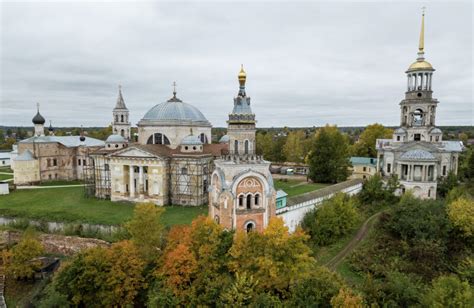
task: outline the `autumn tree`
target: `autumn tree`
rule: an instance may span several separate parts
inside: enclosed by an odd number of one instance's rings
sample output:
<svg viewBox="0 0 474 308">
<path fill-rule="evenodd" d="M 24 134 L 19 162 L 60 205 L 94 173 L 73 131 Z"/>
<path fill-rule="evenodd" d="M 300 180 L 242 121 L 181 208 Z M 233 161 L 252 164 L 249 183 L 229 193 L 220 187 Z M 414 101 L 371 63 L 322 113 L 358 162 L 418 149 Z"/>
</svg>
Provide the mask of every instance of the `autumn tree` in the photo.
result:
<svg viewBox="0 0 474 308">
<path fill-rule="evenodd" d="M 294 162 L 298 163 L 303 162 L 305 154 L 304 151 L 304 147 L 303 143 L 305 138 L 305 133 L 301 130 L 296 130 L 298 131 L 293 131 L 289 133 L 286 139 L 283 149 L 283 153 L 285 157 L 287 162 Z"/>
<path fill-rule="evenodd" d="M 6 265 L 6 270 L 7 274 L 15 278 L 33 278 L 35 271 L 41 268 L 42 262 L 36 258 L 40 257 L 45 252 L 42 244 L 36 237 L 32 229 L 27 229 L 23 234 L 18 244 L 13 247 L 10 251 L 4 254 L 4 262 Z"/>
<path fill-rule="evenodd" d="M 234 282 L 221 294 L 220 299 L 223 304 L 232 307 L 238 307 L 247 306 L 252 303 L 252 301 L 255 296 L 256 292 L 255 292 L 258 281 L 253 278 L 253 276 L 246 273 L 241 273 L 243 274 L 236 273 Z"/>
<path fill-rule="evenodd" d="M 158 207 L 152 203 L 142 203 L 136 205 L 132 219 L 126 224 L 126 228 L 130 234 L 132 242 L 137 246 L 144 259 L 148 261 L 155 260 L 160 253 L 160 250 L 163 238 L 163 226 L 160 220 L 165 208 Z"/>
<path fill-rule="evenodd" d="M 55 277 L 53 282 L 56 292 L 65 296 L 71 305 L 77 306 L 96 307 L 114 307 L 132 305 L 140 291 L 146 286 L 143 274 L 145 263 L 141 258 L 138 250 L 134 244 L 130 241 L 123 241 L 114 244 L 109 248 L 97 247 L 82 252 L 75 256 L 70 262 L 63 265 L 58 273 Z"/>
<path fill-rule="evenodd" d="M 351 151 L 353 156 L 372 157 L 377 157 L 376 147 L 376 139 L 388 139 L 392 138 L 393 130 L 385 127 L 381 124 L 375 123 L 366 127 L 359 137 L 358 141 L 353 145 Z"/>
<path fill-rule="evenodd" d="M 356 294 L 351 290 L 347 288 L 341 288 L 338 294 L 332 298 L 330 302 L 332 307 L 335 308 L 361 308 L 365 305 L 363 305 L 363 300 L 361 296 Z"/>
<path fill-rule="evenodd" d="M 466 237 L 472 237 L 474 234 L 474 202 L 472 199 L 464 198 L 459 198 L 449 204 L 447 209 L 448 215 L 450 220 L 456 228 L 460 230 Z"/>
<path fill-rule="evenodd" d="M 341 133 L 336 126 L 330 126 L 328 125 L 319 129 L 314 137 L 310 153 L 308 155 L 308 163 L 310 167 L 309 177 L 313 182 L 334 183 L 346 180 L 349 174 L 348 166 L 350 166 L 349 157 L 349 145 L 347 136 Z"/>
<path fill-rule="evenodd" d="M 252 273 L 254 278 L 258 281 L 257 291 L 268 290 L 277 294 L 286 294 L 290 285 L 308 277 L 314 265 L 315 261 L 311 256 L 311 250 L 304 244 L 308 237 L 299 229 L 289 235 L 288 230 L 280 218 L 272 218 L 267 227 L 263 233 L 255 232 L 248 233 L 237 232 L 235 236 L 234 241 L 229 253 L 231 257 L 229 263 L 229 267 L 232 272 L 247 272 Z"/>
</svg>

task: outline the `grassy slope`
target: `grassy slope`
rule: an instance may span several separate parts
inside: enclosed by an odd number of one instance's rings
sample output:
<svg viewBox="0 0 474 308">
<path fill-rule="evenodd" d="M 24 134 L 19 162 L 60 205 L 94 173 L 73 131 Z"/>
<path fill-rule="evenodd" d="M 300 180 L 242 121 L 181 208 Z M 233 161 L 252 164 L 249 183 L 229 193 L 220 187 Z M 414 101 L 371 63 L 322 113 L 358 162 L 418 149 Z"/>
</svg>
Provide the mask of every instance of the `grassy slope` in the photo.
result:
<svg viewBox="0 0 474 308">
<path fill-rule="evenodd" d="M 82 187 L 72 187 L 70 188 L 61 188 L 26 190 L 20 190 L 13 192 L 9 195 L 0 196 L 0 215 L 14 217 L 20 217 L 50 221 L 78 222 L 113 225 L 120 224 L 128 220 L 132 216 L 133 208 L 133 204 L 126 202 L 112 202 L 108 200 L 100 200 L 93 198 L 84 198 Z M 163 219 L 164 225 L 187 224 L 200 214 L 207 214 L 207 207 L 175 207 L 167 207 Z"/>
<path fill-rule="evenodd" d="M 298 195 L 312 191 L 320 189 L 324 187 L 328 186 L 328 184 L 314 183 L 310 183 L 293 180 L 284 181 L 280 180 L 276 180 L 274 181 L 275 189 L 281 189 L 285 191 L 288 195 L 288 197 Z"/>
<path fill-rule="evenodd" d="M 0 181 L 9 179 L 13 178 L 13 175 L 4 174 L 0 174 Z"/>
</svg>

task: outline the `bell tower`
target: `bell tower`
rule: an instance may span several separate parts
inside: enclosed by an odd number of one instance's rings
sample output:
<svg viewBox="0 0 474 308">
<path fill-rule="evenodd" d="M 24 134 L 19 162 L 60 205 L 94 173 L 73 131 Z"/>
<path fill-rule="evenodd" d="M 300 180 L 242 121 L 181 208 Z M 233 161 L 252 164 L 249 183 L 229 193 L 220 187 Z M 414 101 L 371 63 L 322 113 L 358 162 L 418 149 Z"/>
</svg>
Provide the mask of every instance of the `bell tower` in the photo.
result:
<svg viewBox="0 0 474 308">
<path fill-rule="evenodd" d="M 113 113 L 112 130 L 113 134 L 120 135 L 126 139 L 130 141 L 131 135 L 131 124 L 129 121 L 129 111 L 126 106 L 122 94 L 121 87 L 119 84 L 119 91 L 117 100 L 115 108 L 113 109 Z"/>
<path fill-rule="evenodd" d="M 227 133 L 229 137 L 229 151 L 231 155 L 255 155 L 256 135 L 256 125 L 255 114 L 252 112 L 250 104 L 250 97 L 246 97 L 245 86 L 247 75 L 242 66 L 238 75 L 239 87 L 239 91 L 237 95 L 234 99 L 234 106 L 232 111 L 229 115 L 228 125 L 228 129 Z"/>
<path fill-rule="evenodd" d="M 432 83 L 433 73 L 435 70 L 429 62 L 425 60 L 424 53 L 424 25 L 425 13 L 423 12 L 422 17 L 417 60 L 411 64 L 406 72 L 407 76 L 407 90 L 405 94 L 405 99 L 401 101 L 400 106 L 401 113 L 400 122 L 400 126 L 407 132 L 403 139 L 397 141 L 423 141 L 432 142 L 441 141 L 438 135 L 439 128 L 435 130 L 436 107 L 439 101 L 432 97 Z M 434 129 L 438 138 L 433 138 L 431 133 Z"/>
</svg>

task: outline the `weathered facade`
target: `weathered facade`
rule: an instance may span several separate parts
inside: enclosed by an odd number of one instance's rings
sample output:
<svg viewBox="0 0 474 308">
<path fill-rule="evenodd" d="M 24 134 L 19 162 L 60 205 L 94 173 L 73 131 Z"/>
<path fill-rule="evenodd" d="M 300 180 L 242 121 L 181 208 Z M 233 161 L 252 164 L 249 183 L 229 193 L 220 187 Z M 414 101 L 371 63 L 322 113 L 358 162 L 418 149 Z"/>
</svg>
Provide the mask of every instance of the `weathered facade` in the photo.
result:
<svg viewBox="0 0 474 308">
<path fill-rule="evenodd" d="M 255 116 L 250 107 L 250 99 L 245 92 L 246 73 L 242 68 L 238 76 L 240 87 L 238 94 L 234 101 L 234 107 L 228 121 L 228 134 L 230 153 L 214 161 L 215 169 L 212 175 L 209 191 L 209 216 L 225 228 L 247 231 L 263 231 L 267 226 L 271 217 L 276 216 L 276 192 L 273 185 L 273 181 L 270 171 L 270 162 L 266 161 L 255 153 Z"/>
<path fill-rule="evenodd" d="M 432 80 L 434 69 L 430 63 L 424 59 L 424 15 L 423 13 L 418 55 L 418 59 L 407 69 L 407 89 L 404 100 L 400 102 L 400 127 L 395 130 L 392 139 L 379 139 L 375 142 L 378 153 L 377 171 L 384 176 L 397 175 L 401 185 L 400 194 L 408 190 L 412 190 L 415 196 L 422 198 L 436 199 L 437 179 L 447 176 L 450 171 L 457 175 L 459 154 L 463 149 L 462 141 L 442 141 L 442 130 L 435 126 L 436 114 L 438 100 L 432 97 Z"/>
</svg>

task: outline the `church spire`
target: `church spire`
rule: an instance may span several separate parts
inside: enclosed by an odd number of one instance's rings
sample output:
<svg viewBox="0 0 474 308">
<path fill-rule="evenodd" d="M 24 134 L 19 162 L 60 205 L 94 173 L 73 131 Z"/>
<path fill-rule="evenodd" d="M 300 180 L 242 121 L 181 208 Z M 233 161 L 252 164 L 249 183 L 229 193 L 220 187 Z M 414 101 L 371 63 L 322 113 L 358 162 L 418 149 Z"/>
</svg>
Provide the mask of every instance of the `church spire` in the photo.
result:
<svg viewBox="0 0 474 308">
<path fill-rule="evenodd" d="M 122 87 L 120 84 L 118 87 L 118 96 L 115 108 L 113 109 L 127 109 L 127 108 L 124 101 L 122 93 Z"/>
<path fill-rule="evenodd" d="M 421 28 L 419 40 L 418 55 L 418 60 L 424 61 L 424 23 L 425 11 L 425 7 L 423 7 L 422 10 L 422 15 Z"/>
</svg>

